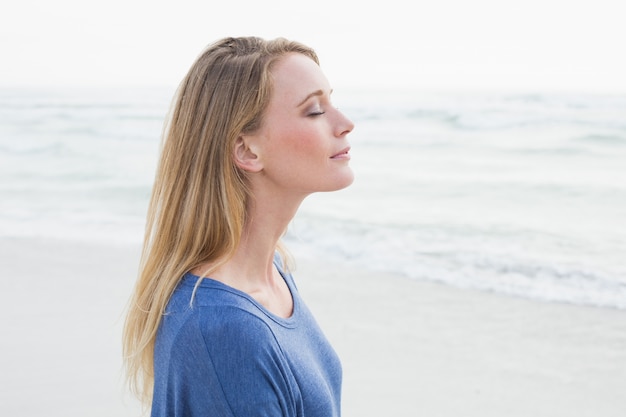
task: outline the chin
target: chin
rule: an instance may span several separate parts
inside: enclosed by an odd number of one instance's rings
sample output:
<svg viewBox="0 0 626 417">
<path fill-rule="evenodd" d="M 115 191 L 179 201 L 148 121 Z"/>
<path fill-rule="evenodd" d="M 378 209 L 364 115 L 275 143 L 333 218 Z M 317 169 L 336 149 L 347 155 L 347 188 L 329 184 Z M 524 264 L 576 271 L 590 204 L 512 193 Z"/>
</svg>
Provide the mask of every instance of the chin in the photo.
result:
<svg viewBox="0 0 626 417">
<path fill-rule="evenodd" d="M 337 191 L 346 188 L 351 185 L 354 181 L 354 173 L 350 170 L 347 172 L 339 178 L 337 178 L 337 180 L 333 186 L 326 190 L 324 191 Z"/>
</svg>

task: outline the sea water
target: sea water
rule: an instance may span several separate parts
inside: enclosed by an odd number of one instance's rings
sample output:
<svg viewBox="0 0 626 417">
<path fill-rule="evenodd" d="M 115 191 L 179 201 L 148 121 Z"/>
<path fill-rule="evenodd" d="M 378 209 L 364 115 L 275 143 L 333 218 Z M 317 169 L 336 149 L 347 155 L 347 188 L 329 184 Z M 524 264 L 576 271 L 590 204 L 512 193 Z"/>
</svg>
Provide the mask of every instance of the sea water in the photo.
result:
<svg viewBox="0 0 626 417">
<path fill-rule="evenodd" d="M 311 195 L 303 204 L 284 239 L 292 251 L 324 261 L 336 261 L 399 274 L 415 279 L 536 299 L 626 310 L 626 95 L 563 94 L 441 93 L 418 91 L 378 91 L 363 89 L 334 92 L 334 103 L 357 124 L 350 136 L 355 183 L 344 191 Z M 0 89 L 0 237 L 37 237 L 125 244 L 141 244 L 144 221 L 159 150 L 162 128 L 174 90 L 169 88 L 133 89 L 34 90 Z"/>
</svg>

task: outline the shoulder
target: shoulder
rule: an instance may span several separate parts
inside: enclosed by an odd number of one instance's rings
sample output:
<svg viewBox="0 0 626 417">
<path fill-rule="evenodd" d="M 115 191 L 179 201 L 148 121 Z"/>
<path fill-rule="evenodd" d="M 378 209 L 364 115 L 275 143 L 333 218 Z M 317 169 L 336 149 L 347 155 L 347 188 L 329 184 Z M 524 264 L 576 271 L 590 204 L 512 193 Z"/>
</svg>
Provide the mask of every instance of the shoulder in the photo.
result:
<svg viewBox="0 0 626 417">
<path fill-rule="evenodd" d="M 298 398 L 296 382 L 280 342 L 279 326 L 263 313 L 244 295 L 213 282 L 202 282 L 192 298 L 194 286 L 179 286 L 172 298 L 155 343 L 155 391 L 166 402 L 175 397 L 174 403 L 192 407 L 207 403 L 205 410 L 212 410 L 223 406 L 232 410 L 232 415 L 255 416 L 293 415 Z"/>
<path fill-rule="evenodd" d="M 266 317 L 256 306 L 245 299 L 241 299 L 235 294 L 221 294 L 221 300 L 208 300 L 203 291 L 199 291 L 193 301 L 183 306 L 179 305 L 175 311 L 168 312 L 163 318 L 162 331 L 169 333 L 177 340 L 176 345 L 183 344 L 192 340 L 202 339 L 209 346 L 219 345 L 224 346 L 237 346 L 249 343 L 273 343 L 276 339 L 273 330 Z"/>
<path fill-rule="evenodd" d="M 198 306 L 194 308 L 197 308 L 196 318 L 198 327 L 207 343 L 208 344 L 213 344 L 217 342 L 224 345 L 233 344 L 237 345 L 253 343 L 257 344 L 262 343 L 270 343 L 275 342 L 275 337 L 273 329 L 267 321 L 264 315 L 255 310 L 254 305 L 250 308 L 243 303 L 243 305 Z"/>
<path fill-rule="evenodd" d="M 240 381 L 242 378 L 235 378 L 233 374 L 237 369 L 246 370 L 248 376 L 256 370 L 262 374 L 284 374 L 287 367 L 286 358 L 279 342 L 271 326 L 260 317 L 244 309 L 230 305 L 220 305 L 204 306 L 192 305 L 185 311 L 165 316 L 155 346 L 155 361 L 170 369 L 197 367 L 196 372 L 215 374 L 222 384 Z"/>
<path fill-rule="evenodd" d="M 152 407 L 169 416 L 212 415 L 263 416 L 292 414 L 278 414 L 275 409 L 276 404 L 292 404 L 290 387 L 293 383 L 288 367 L 271 330 L 261 319 L 236 307 L 228 306 L 190 306 L 187 310 L 164 316 L 164 324 L 155 344 L 155 401 Z M 262 412 L 263 407 L 271 409 L 266 413 Z M 176 413 L 171 412 L 172 407 L 178 409 Z M 281 387 L 275 393 L 274 386 Z M 249 405 L 255 409 L 246 409 Z"/>
</svg>

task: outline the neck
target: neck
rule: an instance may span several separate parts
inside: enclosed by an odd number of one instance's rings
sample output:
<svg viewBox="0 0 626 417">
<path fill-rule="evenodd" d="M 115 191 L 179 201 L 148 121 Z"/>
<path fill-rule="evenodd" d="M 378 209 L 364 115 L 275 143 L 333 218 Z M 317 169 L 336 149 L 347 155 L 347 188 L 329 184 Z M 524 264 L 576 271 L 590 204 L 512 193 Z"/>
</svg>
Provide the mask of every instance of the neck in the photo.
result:
<svg viewBox="0 0 626 417">
<path fill-rule="evenodd" d="M 210 277 L 225 284 L 249 294 L 268 310 L 275 314 L 285 318 L 290 317 L 293 311 L 293 299 L 286 283 L 274 266 L 273 261 L 278 242 L 283 235 L 302 201 L 306 195 L 297 196 L 284 194 L 261 187 L 255 190 L 253 200 L 248 204 L 246 224 L 239 244 L 231 258 L 214 269 L 207 268 L 212 265 L 202 265 L 195 269 L 194 273 L 204 275 L 208 269 Z"/>
<path fill-rule="evenodd" d="M 212 277 L 236 287 L 245 288 L 256 288 L 276 285 L 276 275 L 273 260 L 277 245 L 294 216 L 304 197 L 283 198 L 277 194 L 271 192 L 264 194 L 257 192 L 253 200 L 249 203 L 247 213 L 247 220 L 240 243 L 231 259 L 212 273 Z"/>
</svg>

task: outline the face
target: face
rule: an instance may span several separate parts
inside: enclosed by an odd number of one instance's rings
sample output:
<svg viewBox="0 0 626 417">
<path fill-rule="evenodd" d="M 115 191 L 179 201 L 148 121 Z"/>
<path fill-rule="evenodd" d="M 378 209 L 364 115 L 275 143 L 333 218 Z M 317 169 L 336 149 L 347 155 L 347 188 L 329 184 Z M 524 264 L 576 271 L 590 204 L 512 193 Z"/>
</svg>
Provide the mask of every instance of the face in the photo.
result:
<svg viewBox="0 0 626 417">
<path fill-rule="evenodd" d="M 273 92 L 260 129 L 250 138 L 262 168 L 259 173 L 265 181 L 281 190 L 291 191 L 305 195 L 313 192 L 338 190 L 352 184 L 354 174 L 349 166 L 350 157 L 347 136 L 355 125 L 332 105 L 330 96 L 332 91 L 328 81 L 317 64 L 305 55 L 293 53 L 280 59 L 272 69 Z"/>
</svg>

